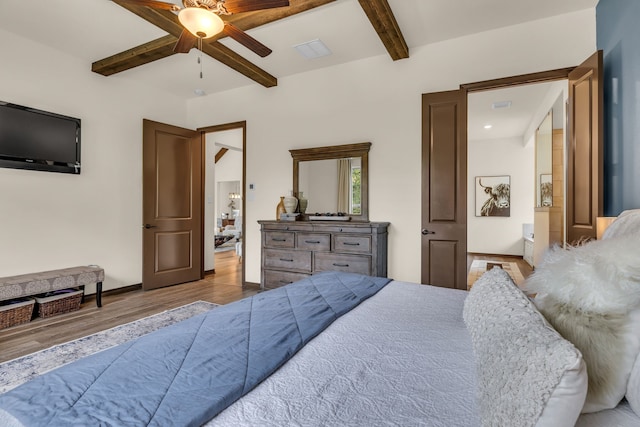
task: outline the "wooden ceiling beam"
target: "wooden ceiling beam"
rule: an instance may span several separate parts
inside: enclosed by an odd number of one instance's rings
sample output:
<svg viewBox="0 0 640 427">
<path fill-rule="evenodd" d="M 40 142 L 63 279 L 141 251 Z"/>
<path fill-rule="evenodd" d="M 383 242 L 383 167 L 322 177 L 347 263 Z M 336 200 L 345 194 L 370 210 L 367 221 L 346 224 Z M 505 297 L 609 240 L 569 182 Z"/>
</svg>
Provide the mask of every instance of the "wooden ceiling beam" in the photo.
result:
<svg viewBox="0 0 640 427">
<path fill-rule="evenodd" d="M 360 4 L 388 52 L 393 60 L 405 59 L 409 57 L 409 50 L 403 35 L 387 0 L 359 0 Z"/>
<path fill-rule="evenodd" d="M 334 2 L 335 0 L 290 0 L 290 6 L 281 8 L 268 9 L 234 15 L 225 16 L 224 20 L 230 22 L 236 26 L 246 31 L 253 28 L 282 19 Z M 225 36 L 221 33 L 216 39 Z"/>
<path fill-rule="evenodd" d="M 220 148 L 220 149 L 216 154 L 214 163 L 218 163 L 218 162 L 229 150 L 226 148 Z"/>
<path fill-rule="evenodd" d="M 169 35 L 92 63 L 92 71 L 107 76 L 173 55 L 173 48 L 182 30 L 176 15 L 168 11 L 152 9 L 114 0 L 112 0 L 116 3 L 169 33 Z M 336 0 L 290 0 L 290 7 L 277 8 L 226 16 L 225 20 L 244 30 L 248 30 L 275 21 L 330 3 Z M 217 41 L 226 35 L 222 33 L 203 42 L 203 51 L 208 55 L 250 78 L 266 87 L 277 86 L 277 79 Z"/>
<path fill-rule="evenodd" d="M 177 40 L 173 35 L 168 35 L 109 57 L 92 63 L 92 71 L 104 76 L 108 76 L 158 60 L 176 54 L 173 50 Z"/>
</svg>

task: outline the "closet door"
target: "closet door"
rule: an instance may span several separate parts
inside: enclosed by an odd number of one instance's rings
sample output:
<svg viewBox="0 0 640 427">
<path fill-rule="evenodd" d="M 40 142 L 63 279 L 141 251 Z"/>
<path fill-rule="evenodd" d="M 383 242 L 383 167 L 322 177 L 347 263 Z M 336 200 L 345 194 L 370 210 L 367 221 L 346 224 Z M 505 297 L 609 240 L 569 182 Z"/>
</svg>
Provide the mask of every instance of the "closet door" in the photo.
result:
<svg viewBox="0 0 640 427">
<path fill-rule="evenodd" d="M 579 66 L 569 73 L 568 128 L 567 169 L 567 242 L 570 244 L 582 238 L 596 238 L 596 217 L 603 214 L 603 82 L 603 62 L 602 51 L 598 51 Z"/>
</svg>

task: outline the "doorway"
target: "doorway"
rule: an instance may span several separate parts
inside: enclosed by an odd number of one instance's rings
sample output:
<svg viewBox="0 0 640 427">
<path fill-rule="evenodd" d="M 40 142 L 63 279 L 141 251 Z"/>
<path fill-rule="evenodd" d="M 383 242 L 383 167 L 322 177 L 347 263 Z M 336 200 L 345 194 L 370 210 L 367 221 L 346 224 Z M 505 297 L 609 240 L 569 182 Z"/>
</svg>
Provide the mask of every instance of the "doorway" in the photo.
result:
<svg viewBox="0 0 640 427">
<path fill-rule="evenodd" d="M 245 270 L 242 258 L 244 251 L 244 223 L 245 205 L 244 201 L 245 163 L 245 122 L 241 122 L 198 129 L 204 133 L 204 215 L 204 275 L 216 274 L 216 277 L 225 277 L 226 283 L 243 287 Z"/>
<path fill-rule="evenodd" d="M 535 217 L 538 210 L 553 211 L 555 216 L 553 226 L 559 238 L 563 227 L 564 195 L 564 155 L 565 116 L 564 105 L 568 95 L 568 81 L 564 79 L 559 81 L 528 84 L 469 93 L 467 105 L 468 112 L 467 129 L 468 151 L 468 190 L 467 253 L 523 257 L 524 253 L 524 238 L 533 240 Z M 501 209 L 488 209 L 496 203 L 496 183 L 506 182 L 504 198 Z M 554 171 L 553 188 L 557 196 L 554 200 L 541 200 L 541 188 L 551 188 Z M 558 154 L 552 144 L 552 132 L 560 137 L 556 139 Z M 552 154 L 559 164 L 552 163 Z M 564 239 L 557 238 L 557 242 L 561 243 Z"/>
</svg>

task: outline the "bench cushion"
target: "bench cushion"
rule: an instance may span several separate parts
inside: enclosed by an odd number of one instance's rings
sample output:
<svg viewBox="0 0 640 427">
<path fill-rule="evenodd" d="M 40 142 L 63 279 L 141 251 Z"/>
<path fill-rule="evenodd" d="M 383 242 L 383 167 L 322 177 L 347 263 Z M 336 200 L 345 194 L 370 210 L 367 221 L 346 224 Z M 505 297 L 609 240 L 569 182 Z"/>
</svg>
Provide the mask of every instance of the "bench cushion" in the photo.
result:
<svg viewBox="0 0 640 427">
<path fill-rule="evenodd" d="M 0 301 L 21 297 L 35 295 L 57 290 L 81 286 L 98 283 L 104 281 L 104 269 L 96 266 L 82 266 L 41 272 L 0 278 Z"/>
</svg>

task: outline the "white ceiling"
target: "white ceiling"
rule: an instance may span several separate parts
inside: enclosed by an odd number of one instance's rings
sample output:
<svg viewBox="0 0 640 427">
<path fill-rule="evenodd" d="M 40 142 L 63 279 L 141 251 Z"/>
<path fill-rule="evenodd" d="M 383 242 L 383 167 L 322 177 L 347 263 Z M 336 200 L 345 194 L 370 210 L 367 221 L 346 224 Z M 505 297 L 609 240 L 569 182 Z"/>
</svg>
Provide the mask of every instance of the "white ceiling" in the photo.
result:
<svg viewBox="0 0 640 427">
<path fill-rule="evenodd" d="M 109 0 L 0 0 L 0 28 L 51 47 L 84 61 L 88 73 L 93 62 L 160 37 L 166 33 Z M 357 0 L 339 0 L 333 3 L 248 31 L 251 35 L 274 50 L 267 58 L 260 58 L 232 40 L 222 39 L 224 44 L 274 76 L 280 78 L 302 72 L 379 55 L 388 55 Z M 579 10 L 594 8 L 598 0 L 388 0 L 410 49 L 422 45 L 483 31 Z M 199 79 L 198 51 L 193 49 L 189 54 L 179 54 L 104 78 L 109 79 L 125 79 L 173 93 L 185 99 L 196 96 L 193 91 L 200 88 L 209 94 L 256 83 L 203 54 L 203 78 Z M 318 38 L 322 39 L 334 54 L 323 58 L 308 60 L 297 54 L 292 46 Z"/>
<path fill-rule="evenodd" d="M 540 83 L 479 92 L 473 92 L 468 95 L 468 127 L 468 141 L 478 141 L 508 138 L 518 138 L 524 136 L 532 121 L 552 87 L 553 83 Z M 510 101 L 512 105 L 508 108 L 493 109 L 493 103 Z M 485 129 L 484 125 L 491 125 L 491 129 Z"/>
</svg>

